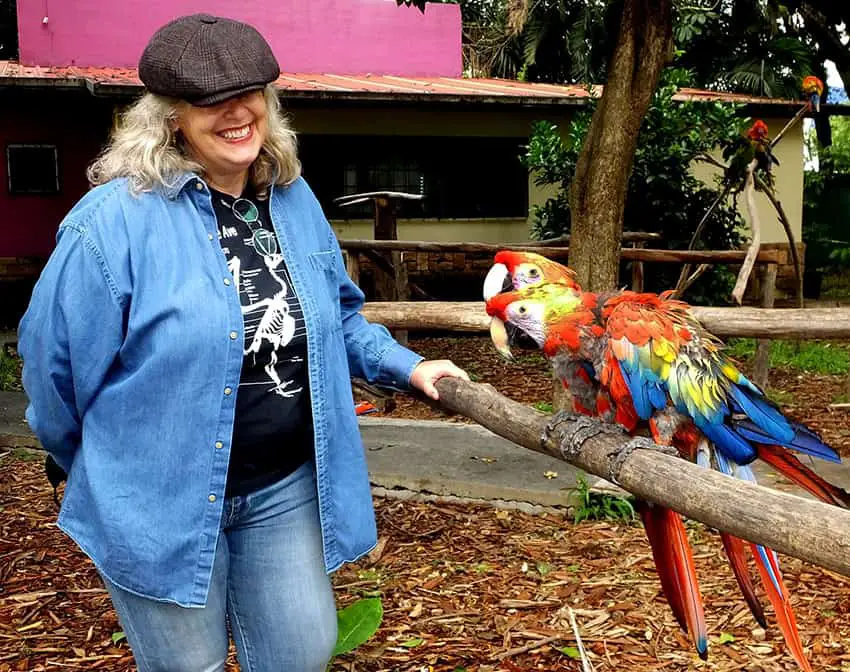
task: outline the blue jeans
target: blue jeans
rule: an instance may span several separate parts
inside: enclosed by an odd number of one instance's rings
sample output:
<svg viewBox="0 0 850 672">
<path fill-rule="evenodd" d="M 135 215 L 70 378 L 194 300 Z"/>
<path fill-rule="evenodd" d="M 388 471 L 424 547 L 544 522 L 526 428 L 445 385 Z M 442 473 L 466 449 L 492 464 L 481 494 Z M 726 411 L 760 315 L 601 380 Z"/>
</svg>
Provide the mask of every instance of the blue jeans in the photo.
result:
<svg viewBox="0 0 850 672">
<path fill-rule="evenodd" d="M 325 672 L 337 639 L 337 620 L 333 590 L 323 562 L 314 469 L 309 462 L 279 482 L 245 496 L 226 499 L 208 599 L 204 608 L 186 608 L 141 597 L 105 581 L 140 672 L 214 672 L 223 671 L 229 643 L 227 624 L 229 620 L 242 672 Z"/>
</svg>

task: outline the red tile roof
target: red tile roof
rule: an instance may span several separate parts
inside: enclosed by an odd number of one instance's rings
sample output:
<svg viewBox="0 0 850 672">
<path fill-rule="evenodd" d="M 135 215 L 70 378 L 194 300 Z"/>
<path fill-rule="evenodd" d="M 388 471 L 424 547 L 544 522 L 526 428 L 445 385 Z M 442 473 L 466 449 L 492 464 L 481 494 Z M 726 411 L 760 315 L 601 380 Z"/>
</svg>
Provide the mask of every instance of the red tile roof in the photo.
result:
<svg viewBox="0 0 850 672">
<path fill-rule="evenodd" d="M 590 92 L 585 86 L 529 83 L 501 79 L 437 78 L 420 78 L 378 75 L 348 75 L 283 73 L 275 84 L 290 98 L 378 101 L 383 100 L 414 100 L 421 101 L 510 103 L 534 106 L 580 104 L 592 95 L 598 96 L 602 87 L 594 86 Z M 104 95 L 134 94 L 142 89 L 135 69 L 117 68 L 24 66 L 16 62 L 0 60 L 0 86 L 53 86 L 63 88 L 87 88 L 93 93 Z M 710 102 L 724 102 L 797 108 L 801 100 L 783 100 L 694 89 L 681 89 L 674 99 Z"/>
</svg>

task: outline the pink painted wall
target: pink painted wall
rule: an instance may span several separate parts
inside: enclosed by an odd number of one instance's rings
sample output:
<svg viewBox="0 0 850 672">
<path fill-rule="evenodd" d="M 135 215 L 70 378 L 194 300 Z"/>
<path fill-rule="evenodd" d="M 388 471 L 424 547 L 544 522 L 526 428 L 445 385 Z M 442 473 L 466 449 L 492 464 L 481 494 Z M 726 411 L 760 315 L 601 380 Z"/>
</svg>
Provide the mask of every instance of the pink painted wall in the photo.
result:
<svg viewBox="0 0 850 672">
<path fill-rule="evenodd" d="M 267 38 L 285 72 L 350 74 L 386 74 L 416 76 L 460 76 L 462 71 L 460 10 L 458 5 L 429 4 L 424 15 L 414 8 L 396 5 L 394 0 L 181 0 L 29 0 L 17 3 L 21 63 L 29 65 L 134 67 L 150 35 L 159 27 L 176 16 L 202 12 L 235 18 L 252 24 Z"/>
</svg>

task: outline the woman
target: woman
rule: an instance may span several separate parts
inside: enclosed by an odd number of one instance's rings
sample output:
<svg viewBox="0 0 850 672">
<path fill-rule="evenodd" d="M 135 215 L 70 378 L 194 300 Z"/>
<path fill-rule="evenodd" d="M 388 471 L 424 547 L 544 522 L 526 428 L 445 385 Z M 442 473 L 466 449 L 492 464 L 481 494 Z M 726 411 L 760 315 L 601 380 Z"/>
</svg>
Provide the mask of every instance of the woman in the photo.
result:
<svg viewBox="0 0 850 672">
<path fill-rule="evenodd" d="M 204 14 L 171 21 L 154 35 L 141 57 L 139 73 L 148 90 L 122 117 L 106 150 L 89 169 L 92 188 L 61 222 L 56 247 L 36 287 L 19 333 L 30 424 L 48 451 L 69 474 L 59 524 L 93 560 L 105 581 L 141 671 L 222 670 L 227 652 L 229 621 L 243 671 L 324 671 L 336 641 L 336 614 L 328 573 L 368 552 L 377 542 L 370 488 L 350 391 L 350 374 L 398 389 L 415 387 L 436 399 L 435 381 L 444 376 L 468 376 L 448 361 L 424 361 L 358 314 L 364 297 L 346 275 L 338 245 L 315 197 L 299 174 L 294 135 L 282 119 L 273 83 L 280 69 L 266 41 L 251 26 Z"/>
</svg>

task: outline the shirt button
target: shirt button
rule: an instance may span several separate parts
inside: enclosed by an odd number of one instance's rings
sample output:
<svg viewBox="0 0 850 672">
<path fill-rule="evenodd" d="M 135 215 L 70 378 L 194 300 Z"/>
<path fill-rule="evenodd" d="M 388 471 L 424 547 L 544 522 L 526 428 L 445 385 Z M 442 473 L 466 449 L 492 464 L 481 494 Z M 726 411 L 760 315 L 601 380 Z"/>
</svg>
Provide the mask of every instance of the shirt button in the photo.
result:
<svg viewBox="0 0 850 672">
<path fill-rule="evenodd" d="M 231 280 L 229 278 L 225 278 L 224 281 L 223 281 L 226 286 L 228 286 L 231 284 Z"/>
<path fill-rule="evenodd" d="M 211 242 L 214 238 L 213 234 L 209 233 L 208 236 L 208 238 Z"/>
<path fill-rule="evenodd" d="M 204 187 L 203 183 L 199 181 L 197 182 L 196 183 L 196 189 L 199 191 L 203 191 Z"/>
<path fill-rule="evenodd" d="M 214 443 L 216 449 L 222 449 L 224 444 L 220 441 L 216 441 L 215 444 Z"/>
<path fill-rule="evenodd" d="M 210 494 L 208 498 L 209 502 L 213 503 L 216 501 L 216 497 L 214 494 Z"/>
<path fill-rule="evenodd" d="M 229 396 L 232 392 L 232 388 L 230 387 L 226 387 L 224 390 L 224 394 Z"/>
<path fill-rule="evenodd" d="M 236 340 L 238 336 L 238 333 L 235 331 L 231 331 L 229 335 L 231 340 Z"/>
</svg>

